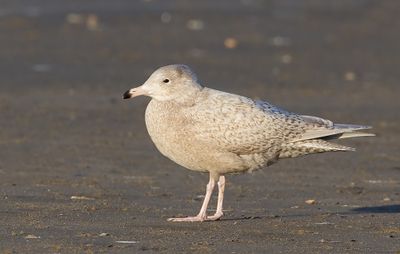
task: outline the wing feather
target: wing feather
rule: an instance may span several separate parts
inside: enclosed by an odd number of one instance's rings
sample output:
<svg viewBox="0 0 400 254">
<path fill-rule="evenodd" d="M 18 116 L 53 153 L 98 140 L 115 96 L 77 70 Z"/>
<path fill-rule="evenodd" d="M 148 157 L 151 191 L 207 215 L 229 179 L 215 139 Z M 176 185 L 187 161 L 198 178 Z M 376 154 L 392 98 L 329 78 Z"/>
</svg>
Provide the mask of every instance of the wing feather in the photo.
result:
<svg viewBox="0 0 400 254">
<path fill-rule="evenodd" d="M 221 150 L 232 152 L 238 154 L 260 153 L 270 149 L 279 149 L 279 144 L 285 136 L 285 127 L 288 117 L 288 113 L 267 103 L 258 102 L 245 97 L 209 89 L 208 96 L 204 103 L 197 104 L 196 115 L 190 117 L 195 120 L 194 127 L 195 139 L 201 142 L 213 143 L 211 145 Z"/>
</svg>

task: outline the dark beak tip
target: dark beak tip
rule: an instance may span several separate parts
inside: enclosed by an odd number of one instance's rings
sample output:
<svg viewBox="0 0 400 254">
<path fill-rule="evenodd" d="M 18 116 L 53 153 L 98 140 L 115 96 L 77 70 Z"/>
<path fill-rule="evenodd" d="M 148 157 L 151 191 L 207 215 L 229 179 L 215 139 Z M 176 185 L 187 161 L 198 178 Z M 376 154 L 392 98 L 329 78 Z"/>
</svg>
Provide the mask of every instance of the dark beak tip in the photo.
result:
<svg viewBox="0 0 400 254">
<path fill-rule="evenodd" d="M 123 99 L 127 99 L 131 98 L 131 95 L 129 90 L 127 91 L 123 94 Z"/>
</svg>

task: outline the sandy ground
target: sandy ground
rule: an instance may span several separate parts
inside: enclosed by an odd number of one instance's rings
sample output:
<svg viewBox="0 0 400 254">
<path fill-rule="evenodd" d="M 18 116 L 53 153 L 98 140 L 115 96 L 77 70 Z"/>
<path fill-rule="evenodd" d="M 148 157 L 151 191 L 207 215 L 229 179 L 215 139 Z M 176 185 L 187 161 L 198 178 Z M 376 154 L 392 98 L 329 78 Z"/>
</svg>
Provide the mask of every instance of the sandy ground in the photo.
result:
<svg viewBox="0 0 400 254">
<path fill-rule="evenodd" d="M 400 35 L 399 2 L 359 0 L 337 1 L 322 0 L 304 1 L 287 0 L 265 1 L 250 0 L 236 1 L 87 1 L 13 0 L 0 3 L 0 253 L 11 253 L 242 253 L 400 253 L 400 247 L 400 101 Z M 173 223 L 165 221 L 169 217 L 196 214 L 201 204 L 208 175 L 191 172 L 162 157 L 153 146 L 145 129 L 143 115 L 148 98 L 124 101 L 120 98 L 124 91 L 143 82 L 155 68 L 171 63 L 186 63 L 195 69 L 204 85 L 256 98 L 262 98 L 292 111 L 325 117 L 337 122 L 373 125 L 378 137 L 349 140 L 341 143 L 356 147 L 358 152 L 315 155 L 288 160 L 251 174 L 227 177 L 225 216 L 222 221 L 211 223 Z M 305 204 L 310 198 L 316 200 L 314 205 Z M 215 210 L 215 198 L 210 208 Z"/>
</svg>

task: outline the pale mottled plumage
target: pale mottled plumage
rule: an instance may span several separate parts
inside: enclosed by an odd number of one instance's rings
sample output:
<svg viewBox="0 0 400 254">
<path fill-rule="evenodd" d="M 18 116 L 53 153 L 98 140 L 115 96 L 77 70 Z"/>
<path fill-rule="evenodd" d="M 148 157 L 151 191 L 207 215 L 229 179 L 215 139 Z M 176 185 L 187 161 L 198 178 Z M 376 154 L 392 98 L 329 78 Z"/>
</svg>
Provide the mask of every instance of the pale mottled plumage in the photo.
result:
<svg viewBox="0 0 400 254">
<path fill-rule="evenodd" d="M 288 112 L 263 101 L 255 101 L 245 97 L 204 87 L 199 84 L 195 75 L 186 65 L 170 65 L 161 68 L 154 72 L 144 85 L 126 92 L 124 97 L 128 98 L 142 94 L 148 95 L 153 98 L 146 109 L 146 125 L 151 138 L 162 154 L 179 164 L 189 169 L 197 171 L 210 172 L 210 183 L 227 173 L 236 173 L 250 171 L 264 167 L 273 163 L 280 159 L 315 153 L 333 151 L 352 151 L 352 148 L 328 142 L 327 140 L 360 136 L 371 136 L 372 134 L 359 132 L 359 130 L 368 129 L 368 126 L 335 124 L 328 120 L 316 117 L 300 115 Z M 207 219 L 205 212 L 195 217 L 188 217 L 201 220 Z M 187 221 L 183 218 L 175 221 Z M 222 200 L 221 202 L 221 216 L 222 214 Z"/>
</svg>

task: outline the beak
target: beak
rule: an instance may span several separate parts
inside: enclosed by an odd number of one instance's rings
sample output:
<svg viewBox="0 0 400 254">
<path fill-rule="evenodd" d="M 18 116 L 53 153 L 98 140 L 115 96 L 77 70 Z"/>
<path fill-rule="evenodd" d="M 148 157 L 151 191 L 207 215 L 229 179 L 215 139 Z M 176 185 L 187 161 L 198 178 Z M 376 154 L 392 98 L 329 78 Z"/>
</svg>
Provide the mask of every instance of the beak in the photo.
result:
<svg viewBox="0 0 400 254">
<path fill-rule="evenodd" d="M 123 99 L 127 99 L 142 95 L 146 95 L 146 91 L 141 87 L 143 86 L 141 86 L 134 88 L 130 89 L 123 94 Z"/>
</svg>

